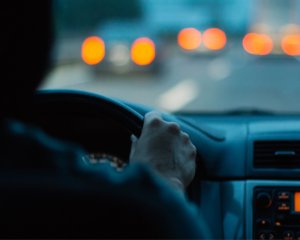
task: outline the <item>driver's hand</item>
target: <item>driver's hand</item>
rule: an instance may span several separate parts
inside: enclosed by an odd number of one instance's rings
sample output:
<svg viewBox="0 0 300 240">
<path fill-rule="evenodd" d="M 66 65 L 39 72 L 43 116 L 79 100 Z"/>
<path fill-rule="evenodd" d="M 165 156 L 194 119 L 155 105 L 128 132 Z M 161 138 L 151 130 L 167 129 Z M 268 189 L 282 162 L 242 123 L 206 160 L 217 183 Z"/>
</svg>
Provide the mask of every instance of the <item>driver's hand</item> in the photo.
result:
<svg viewBox="0 0 300 240">
<path fill-rule="evenodd" d="M 179 125 L 176 123 L 163 121 L 161 113 L 154 111 L 146 114 L 145 116 L 144 125 L 140 139 L 138 139 L 134 136 L 132 136 L 132 145 L 130 157 L 130 163 L 143 163 L 147 165 L 156 173 L 166 179 L 169 184 L 174 188 L 183 192 L 193 179 L 195 174 L 195 168 L 196 148 L 191 142 L 188 135 L 182 132 Z"/>
</svg>

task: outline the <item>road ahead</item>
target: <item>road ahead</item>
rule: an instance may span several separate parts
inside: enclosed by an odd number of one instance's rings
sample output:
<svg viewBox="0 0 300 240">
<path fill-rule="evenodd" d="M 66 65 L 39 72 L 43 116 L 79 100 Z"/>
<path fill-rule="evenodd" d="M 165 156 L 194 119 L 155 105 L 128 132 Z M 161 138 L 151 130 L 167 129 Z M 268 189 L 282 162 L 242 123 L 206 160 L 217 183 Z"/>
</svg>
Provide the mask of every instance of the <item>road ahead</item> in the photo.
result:
<svg viewBox="0 0 300 240">
<path fill-rule="evenodd" d="M 230 110 L 242 108 L 256 108 L 265 110 L 285 112 L 300 112 L 300 62 L 294 58 L 254 58 L 241 51 L 231 51 L 217 57 L 195 57 L 182 54 L 167 60 L 162 66 L 162 70 L 159 75 L 145 76 L 120 76 L 104 74 L 96 74 L 93 67 L 80 62 L 73 64 L 59 66 L 50 73 L 40 88 L 45 89 L 52 89 L 57 88 L 82 90 L 122 99 L 169 111 L 180 111 L 195 112 L 204 111 L 209 112 Z"/>
</svg>

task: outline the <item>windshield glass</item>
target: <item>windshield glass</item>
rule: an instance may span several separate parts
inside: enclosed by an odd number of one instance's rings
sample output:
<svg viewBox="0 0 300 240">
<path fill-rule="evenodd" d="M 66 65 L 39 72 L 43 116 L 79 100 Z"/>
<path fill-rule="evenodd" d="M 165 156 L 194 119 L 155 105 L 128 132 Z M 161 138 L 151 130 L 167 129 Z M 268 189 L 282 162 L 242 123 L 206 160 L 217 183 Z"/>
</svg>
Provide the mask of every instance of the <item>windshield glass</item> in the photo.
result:
<svg viewBox="0 0 300 240">
<path fill-rule="evenodd" d="M 300 107 L 300 0 L 120 0 L 54 0 L 55 45 L 53 49 L 53 67 L 39 89 L 73 89 L 87 91 L 138 103 L 171 112 L 191 112 L 191 113 L 257 110 L 279 113 L 300 113 Z"/>
</svg>

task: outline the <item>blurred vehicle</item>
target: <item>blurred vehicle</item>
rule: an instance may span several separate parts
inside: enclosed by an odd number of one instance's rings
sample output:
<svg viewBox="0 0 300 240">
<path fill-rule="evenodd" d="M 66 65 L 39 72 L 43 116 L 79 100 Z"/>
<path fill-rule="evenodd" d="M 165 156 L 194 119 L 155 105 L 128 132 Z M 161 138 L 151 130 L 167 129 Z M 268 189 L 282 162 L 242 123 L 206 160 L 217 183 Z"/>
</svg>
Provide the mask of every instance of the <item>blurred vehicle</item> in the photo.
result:
<svg viewBox="0 0 300 240">
<path fill-rule="evenodd" d="M 300 56 L 300 26 L 298 25 L 297 12 L 297 5 L 295 1 L 283 2 L 285 1 L 273 1 L 267 0 L 265 1 L 259 1 L 255 6 L 257 9 L 257 13 L 256 18 L 253 19 L 254 24 L 250 26 L 248 33 L 243 40 L 244 49 L 249 53 L 257 55 L 267 55 L 269 54 L 282 57 L 291 56 Z"/>
<path fill-rule="evenodd" d="M 227 38 L 225 32 L 218 28 L 209 28 L 200 32 L 198 29 L 192 28 L 185 28 L 180 31 L 177 38 L 179 46 L 183 52 L 192 54 L 193 55 L 205 56 L 210 55 L 217 55 L 224 50 L 227 42 Z"/>
<path fill-rule="evenodd" d="M 108 20 L 108 21 L 101 23 L 94 35 L 98 37 L 103 41 L 105 48 L 105 55 L 101 61 L 97 64 L 95 64 L 95 70 L 98 72 L 109 72 L 121 74 L 130 73 L 157 73 L 162 66 L 160 61 L 164 51 L 162 44 L 156 32 L 149 30 L 145 22 L 133 20 Z"/>
</svg>

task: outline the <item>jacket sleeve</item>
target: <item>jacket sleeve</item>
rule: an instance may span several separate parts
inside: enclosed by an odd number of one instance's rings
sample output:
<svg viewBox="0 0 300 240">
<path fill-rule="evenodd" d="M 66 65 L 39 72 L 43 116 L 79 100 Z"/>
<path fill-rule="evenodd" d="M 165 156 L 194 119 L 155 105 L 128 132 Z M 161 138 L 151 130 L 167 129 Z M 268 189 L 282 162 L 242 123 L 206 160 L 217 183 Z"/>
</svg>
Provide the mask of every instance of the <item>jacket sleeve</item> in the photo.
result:
<svg viewBox="0 0 300 240">
<path fill-rule="evenodd" d="M 2 135 L 4 147 L 1 151 L 0 178 L 0 187 L 2 194 L 0 201 L 2 208 L 1 221 L 4 225 L 0 234 L 2 238 L 128 238 L 193 239 L 207 238 L 205 234 L 205 222 L 200 223 L 196 207 L 184 200 L 163 181 L 155 176 L 144 165 L 132 165 L 124 173 L 117 173 L 111 167 L 104 165 L 96 168 L 85 164 L 81 157 L 85 154 L 81 147 L 64 143 L 51 138 L 36 129 L 28 128 L 19 123 L 14 123 L 8 127 Z M 17 148 L 18 151 L 10 152 Z"/>
</svg>

